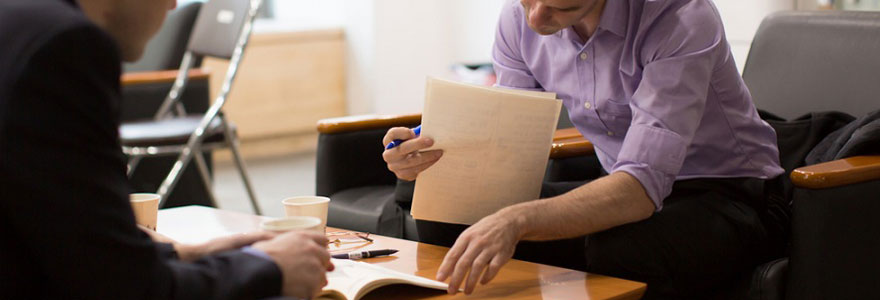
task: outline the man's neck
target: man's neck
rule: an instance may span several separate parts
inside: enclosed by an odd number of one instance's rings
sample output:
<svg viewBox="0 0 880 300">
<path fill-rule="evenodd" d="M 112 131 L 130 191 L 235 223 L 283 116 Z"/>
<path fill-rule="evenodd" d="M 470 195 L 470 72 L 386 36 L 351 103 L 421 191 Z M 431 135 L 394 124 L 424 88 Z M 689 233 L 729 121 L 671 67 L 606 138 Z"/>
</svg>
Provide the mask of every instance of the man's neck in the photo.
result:
<svg viewBox="0 0 880 300">
<path fill-rule="evenodd" d="M 584 42 L 588 41 L 597 29 L 607 0 L 598 0 L 585 16 L 577 23 L 572 26 L 574 30 Z M 621 0 L 613 0 L 617 2 Z"/>
</svg>

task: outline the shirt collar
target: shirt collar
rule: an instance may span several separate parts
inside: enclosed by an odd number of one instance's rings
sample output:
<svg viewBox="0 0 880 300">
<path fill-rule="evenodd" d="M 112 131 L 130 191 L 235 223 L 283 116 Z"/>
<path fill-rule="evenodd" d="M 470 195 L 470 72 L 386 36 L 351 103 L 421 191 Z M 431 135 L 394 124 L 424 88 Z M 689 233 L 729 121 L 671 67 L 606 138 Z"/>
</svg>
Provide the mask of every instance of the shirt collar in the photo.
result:
<svg viewBox="0 0 880 300">
<path fill-rule="evenodd" d="M 599 29 L 606 30 L 619 36 L 624 38 L 627 27 L 629 14 L 628 15 L 627 0 L 606 0 L 606 3 L 600 19 Z M 559 31 L 555 35 L 559 38 L 576 41 L 580 41 L 580 38 L 571 26 L 570 26 Z"/>
<path fill-rule="evenodd" d="M 606 0 L 605 8 L 600 19 L 600 23 L 598 27 L 611 32 L 621 37 L 624 37 L 629 19 L 628 8 L 628 0 Z"/>
</svg>

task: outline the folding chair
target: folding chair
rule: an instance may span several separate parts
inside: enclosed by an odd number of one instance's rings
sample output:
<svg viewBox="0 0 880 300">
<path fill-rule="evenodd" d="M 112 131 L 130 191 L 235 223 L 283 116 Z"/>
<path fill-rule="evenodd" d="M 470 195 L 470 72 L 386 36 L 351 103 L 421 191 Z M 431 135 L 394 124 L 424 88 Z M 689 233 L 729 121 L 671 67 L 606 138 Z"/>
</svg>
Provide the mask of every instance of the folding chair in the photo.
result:
<svg viewBox="0 0 880 300">
<path fill-rule="evenodd" d="M 261 213 L 239 150 L 239 142 L 233 125 L 222 112 L 251 33 L 253 24 L 262 0 L 210 0 L 203 5 L 195 23 L 188 46 L 183 58 L 175 81 L 165 100 L 152 120 L 126 123 L 120 127 L 120 137 L 124 153 L 129 155 L 128 176 L 132 174 L 141 158 L 149 156 L 172 155 L 177 154 L 178 158 L 171 170 L 156 192 L 161 196 L 160 207 L 164 205 L 168 195 L 173 189 L 190 160 L 194 159 L 212 204 L 217 205 L 212 189 L 212 181 L 202 151 L 227 147 L 231 149 L 234 161 L 246 189 L 255 214 Z M 204 57 L 213 57 L 225 59 L 230 61 L 222 87 L 214 102 L 204 114 L 187 114 L 179 99 L 187 84 L 189 72 L 195 62 Z"/>
</svg>

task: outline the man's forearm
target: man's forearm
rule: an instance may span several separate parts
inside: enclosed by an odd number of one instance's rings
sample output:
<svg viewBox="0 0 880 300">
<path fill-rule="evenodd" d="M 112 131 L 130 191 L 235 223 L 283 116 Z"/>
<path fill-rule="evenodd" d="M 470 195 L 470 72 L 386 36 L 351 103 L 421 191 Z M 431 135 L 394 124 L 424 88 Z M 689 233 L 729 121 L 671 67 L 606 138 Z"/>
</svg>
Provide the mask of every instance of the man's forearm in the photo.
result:
<svg viewBox="0 0 880 300">
<path fill-rule="evenodd" d="M 509 207 L 499 212 L 515 220 L 523 240 L 550 240 L 577 237 L 645 219 L 652 215 L 655 207 L 639 181 L 628 173 L 617 172 L 586 184 L 560 196 L 528 202 Z"/>
</svg>

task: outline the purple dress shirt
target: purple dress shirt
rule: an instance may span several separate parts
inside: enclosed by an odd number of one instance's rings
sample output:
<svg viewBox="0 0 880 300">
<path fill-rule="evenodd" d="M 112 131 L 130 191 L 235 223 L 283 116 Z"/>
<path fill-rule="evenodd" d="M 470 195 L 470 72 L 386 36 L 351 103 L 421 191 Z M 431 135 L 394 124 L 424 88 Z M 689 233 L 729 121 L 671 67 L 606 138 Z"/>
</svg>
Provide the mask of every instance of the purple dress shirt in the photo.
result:
<svg viewBox="0 0 880 300">
<path fill-rule="evenodd" d="M 599 161 L 608 173 L 626 172 L 638 179 L 659 211 L 670 192 L 674 182 L 681 179 L 742 177 L 773 178 L 784 172 L 779 162 L 775 131 L 759 117 L 733 59 L 718 12 L 710 0 L 607 0 L 598 28 L 588 41 L 583 41 L 571 27 L 543 37 L 531 30 L 526 23 L 523 7 L 516 0 L 504 6 L 499 22 L 493 53 L 498 86 L 553 91 L 562 99 L 576 128 L 594 144 Z"/>
</svg>

